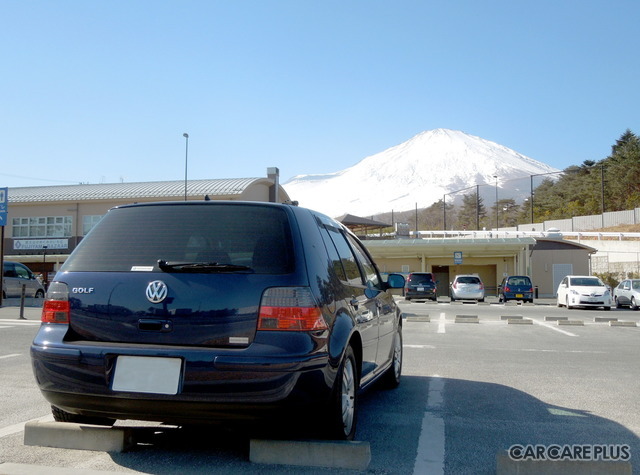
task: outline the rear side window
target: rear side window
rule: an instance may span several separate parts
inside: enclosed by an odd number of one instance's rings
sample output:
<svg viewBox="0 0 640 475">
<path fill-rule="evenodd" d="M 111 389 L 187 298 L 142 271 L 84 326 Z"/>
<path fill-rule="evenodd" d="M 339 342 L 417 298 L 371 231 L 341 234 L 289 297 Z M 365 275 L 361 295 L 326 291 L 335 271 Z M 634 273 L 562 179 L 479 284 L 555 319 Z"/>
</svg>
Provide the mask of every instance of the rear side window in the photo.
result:
<svg viewBox="0 0 640 475">
<path fill-rule="evenodd" d="M 336 229 L 328 227 L 329 235 L 331 240 L 335 246 L 336 249 L 343 267 L 347 282 L 352 285 L 362 285 L 363 283 L 361 274 L 355 257 L 342 233 Z"/>
<path fill-rule="evenodd" d="M 370 288 L 379 288 L 379 281 L 378 274 L 374 265 L 360 245 L 352 236 L 348 235 L 347 236 L 353 250 L 356 255 L 359 262 L 361 263 L 366 285 Z"/>
<path fill-rule="evenodd" d="M 288 216 L 284 210 L 265 206 L 201 204 L 203 205 L 189 205 L 145 206 L 115 209 L 109 212 L 83 240 L 63 266 L 60 271 L 116 271 L 157 270 L 157 260 L 173 262 L 213 262 L 251 267 L 256 273 L 284 274 L 293 271 L 293 248 Z"/>
</svg>

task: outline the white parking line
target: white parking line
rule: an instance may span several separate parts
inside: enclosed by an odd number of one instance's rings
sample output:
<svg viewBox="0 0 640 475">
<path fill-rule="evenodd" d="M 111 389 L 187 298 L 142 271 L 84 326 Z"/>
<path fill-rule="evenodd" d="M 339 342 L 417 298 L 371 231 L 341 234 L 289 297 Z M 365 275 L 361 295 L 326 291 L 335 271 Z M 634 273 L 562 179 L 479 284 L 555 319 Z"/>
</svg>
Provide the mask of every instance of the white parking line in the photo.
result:
<svg viewBox="0 0 640 475">
<path fill-rule="evenodd" d="M 533 320 L 533 323 L 550 329 L 572 337 L 577 337 L 578 335 L 572 333 L 561 329 L 557 327 L 547 323 L 536 320 Z"/>
<path fill-rule="evenodd" d="M 9 355 L 4 355 L 0 356 L 0 359 L 4 359 L 14 357 L 20 356 L 20 354 L 7 354 Z"/>
<path fill-rule="evenodd" d="M 31 320 L 0 320 L 0 328 L 10 326 L 39 326 L 41 325 L 41 321 Z"/>
<path fill-rule="evenodd" d="M 1 438 L 18 433 L 24 430 L 26 423 L 31 422 L 51 422 L 54 420 L 52 415 L 50 413 L 49 415 L 16 424 L 0 429 L 0 438 Z"/>
<path fill-rule="evenodd" d="M 446 321 L 445 314 L 444 312 L 441 312 L 439 320 L 438 328 L 437 333 L 445 333 L 445 325 Z"/>
<path fill-rule="evenodd" d="M 422 422 L 421 433 L 418 442 L 417 454 L 413 471 L 414 475 L 435 474 L 444 474 L 445 444 L 445 426 L 443 418 L 438 415 L 438 411 L 440 410 L 443 403 L 444 380 L 436 375 L 429 380 L 429 387 L 426 407 Z"/>
</svg>

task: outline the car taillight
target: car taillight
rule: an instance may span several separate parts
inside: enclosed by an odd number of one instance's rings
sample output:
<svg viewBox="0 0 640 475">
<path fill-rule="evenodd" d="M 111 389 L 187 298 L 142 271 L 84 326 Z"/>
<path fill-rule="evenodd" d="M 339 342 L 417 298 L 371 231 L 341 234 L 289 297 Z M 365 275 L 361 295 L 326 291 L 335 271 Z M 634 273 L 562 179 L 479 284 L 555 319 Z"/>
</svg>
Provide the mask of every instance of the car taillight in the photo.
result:
<svg viewBox="0 0 640 475">
<path fill-rule="evenodd" d="M 310 289 L 303 287 L 281 287 L 267 289 L 262 296 L 258 321 L 258 330 L 295 331 L 301 331 L 324 330 L 328 328 L 321 310 L 312 295 Z"/>
<path fill-rule="evenodd" d="M 480 290 L 481 289 L 484 289 L 484 284 L 481 282 L 479 285 Z"/>
<path fill-rule="evenodd" d="M 49 287 L 45 299 L 42 312 L 41 321 L 44 323 L 64 323 L 68 324 L 70 320 L 70 304 L 68 298 L 68 289 L 66 284 L 58 282 L 52 282 Z"/>
<path fill-rule="evenodd" d="M 511 291 L 509 287 L 507 286 L 505 286 L 504 289 L 505 292 L 509 292 Z"/>
</svg>

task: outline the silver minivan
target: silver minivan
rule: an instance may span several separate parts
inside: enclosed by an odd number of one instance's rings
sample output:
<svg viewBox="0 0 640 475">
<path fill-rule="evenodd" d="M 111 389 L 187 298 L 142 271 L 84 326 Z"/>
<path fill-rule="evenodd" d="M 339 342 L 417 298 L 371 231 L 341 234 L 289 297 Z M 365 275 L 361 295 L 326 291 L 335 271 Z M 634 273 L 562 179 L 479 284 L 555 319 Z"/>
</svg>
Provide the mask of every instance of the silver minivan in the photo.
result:
<svg viewBox="0 0 640 475">
<path fill-rule="evenodd" d="M 23 264 L 17 262 L 5 261 L 3 265 L 4 267 L 3 290 L 3 298 L 21 297 L 22 290 L 22 286 L 25 285 L 25 296 L 30 297 L 43 298 L 45 293 L 43 286 L 29 268 Z"/>
</svg>

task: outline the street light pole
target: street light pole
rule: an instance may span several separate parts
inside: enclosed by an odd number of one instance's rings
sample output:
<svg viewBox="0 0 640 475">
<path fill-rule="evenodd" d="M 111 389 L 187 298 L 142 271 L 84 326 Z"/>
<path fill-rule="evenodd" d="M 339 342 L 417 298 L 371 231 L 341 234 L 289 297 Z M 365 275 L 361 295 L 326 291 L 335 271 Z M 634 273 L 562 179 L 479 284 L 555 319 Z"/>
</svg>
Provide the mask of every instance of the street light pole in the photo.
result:
<svg viewBox="0 0 640 475">
<path fill-rule="evenodd" d="M 46 252 L 48 247 L 45 244 L 43 247 L 43 284 L 46 291 L 48 281 L 48 277 L 46 269 Z"/>
<path fill-rule="evenodd" d="M 183 133 L 183 137 L 186 139 L 185 142 L 185 173 L 184 194 L 184 198 L 186 202 L 187 200 L 187 185 L 188 157 L 188 145 L 189 137 L 188 133 Z"/>
<path fill-rule="evenodd" d="M 446 231 L 446 192 L 443 196 L 443 231 Z"/>
<path fill-rule="evenodd" d="M 495 182 L 495 199 L 496 219 L 496 231 L 497 231 L 499 227 L 498 206 L 498 176 L 494 174 Z"/>
</svg>

